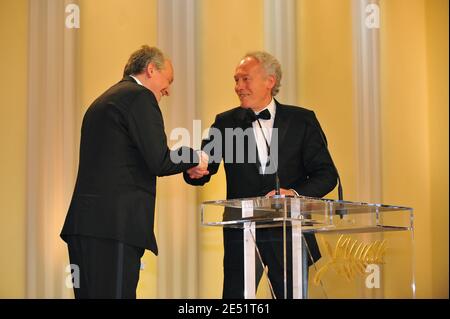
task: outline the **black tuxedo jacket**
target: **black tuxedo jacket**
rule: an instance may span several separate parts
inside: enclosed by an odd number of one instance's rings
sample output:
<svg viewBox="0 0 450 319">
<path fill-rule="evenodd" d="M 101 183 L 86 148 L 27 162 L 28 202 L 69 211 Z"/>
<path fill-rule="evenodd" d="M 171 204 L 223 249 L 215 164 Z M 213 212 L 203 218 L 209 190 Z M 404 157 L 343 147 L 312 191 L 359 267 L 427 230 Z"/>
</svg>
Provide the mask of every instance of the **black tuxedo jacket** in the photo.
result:
<svg viewBox="0 0 450 319">
<path fill-rule="evenodd" d="M 313 111 L 294 106 L 282 105 L 276 101 L 276 112 L 273 126 L 278 132 L 278 147 L 273 147 L 276 140 L 276 134 L 272 133 L 271 145 L 271 163 L 276 165 L 281 188 L 296 190 L 298 194 L 311 197 L 323 197 L 337 185 L 337 174 L 326 145 L 326 138 Z M 187 173 L 183 174 L 185 181 L 192 185 L 205 185 L 218 169 L 223 158 L 227 184 L 227 199 L 244 198 L 262 196 L 275 189 L 275 173 L 260 174 L 260 165 L 257 155 L 255 160 L 249 154 L 256 151 L 256 144 L 251 122 L 247 120 L 247 110 L 238 107 L 217 115 L 212 127 L 221 133 L 215 135 L 210 132 L 209 138 L 202 142 L 202 147 L 210 156 L 210 163 L 208 167 L 210 174 L 200 179 L 191 179 Z M 242 141 L 226 139 L 230 136 L 230 129 L 239 129 L 243 131 L 250 129 L 244 140 L 245 155 L 239 159 L 238 152 L 242 152 Z M 314 236 L 307 233 L 305 236 L 314 262 L 320 258 L 320 252 Z M 228 208 L 223 215 L 225 219 L 234 212 Z M 214 143 L 215 139 L 223 139 L 218 143 Z M 308 257 L 308 264 L 313 263 Z M 214 149 L 213 145 L 220 145 Z M 278 234 L 274 232 L 274 238 Z"/>
<path fill-rule="evenodd" d="M 66 235 L 83 235 L 117 240 L 131 245 L 148 249 L 157 254 L 158 250 L 154 232 L 154 213 L 157 176 L 177 174 L 198 164 L 198 158 L 191 148 L 181 148 L 173 152 L 168 149 L 162 114 L 154 95 L 150 90 L 136 83 L 134 79 L 127 76 L 95 100 L 84 115 L 81 132 L 79 168 L 74 192 L 61 234 L 64 240 Z M 179 155 L 185 151 L 189 159 L 183 163 L 173 163 L 171 155 Z"/>
<path fill-rule="evenodd" d="M 282 105 L 276 101 L 276 110 L 274 125 L 278 132 L 278 142 L 277 155 L 274 145 L 276 138 L 272 137 L 271 144 L 271 158 L 277 166 L 281 188 L 294 189 L 301 195 L 313 197 L 323 197 L 335 187 L 337 182 L 337 175 L 331 158 L 327 149 L 325 136 L 313 111 L 294 106 Z M 218 137 L 210 134 L 209 138 L 203 141 L 202 147 L 205 151 L 210 152 L 210 163 L 208 167 L 210 174 L 200 179 L 190 179 L 188 175 L 184 173 L 185 181 L 193 185 L 204 185 L 218 169 L 223 158 L 227 182 L 227 199 L 244 198 L 250 197 L 263 196 L 275 188 L 275 174 L 260 174 L 258 155 L 255 161 L 250 158 L 248 150 L 256 147 L 251 123 L 246 120 L 247 110 L 238 107 L 217 115 L 212 127 L 220 131 L 222 140 L 219 144 L 214 144 L 221 146 L 221 156 L 215 156 L 218 148 L 208 147 Z M 230 134 L 229 129 L 238 128 L 245 130 L 250 128 L 250 132 L 244 140 L 245 149 L 244 160 L 237 164 L 239 149 L 243 149 L 235 139 L 232 144 L 232 160 L 227 161 L 226 156 L 230 154 L 230 140 L 226 141 L 226 136 Z"/>
</svg>

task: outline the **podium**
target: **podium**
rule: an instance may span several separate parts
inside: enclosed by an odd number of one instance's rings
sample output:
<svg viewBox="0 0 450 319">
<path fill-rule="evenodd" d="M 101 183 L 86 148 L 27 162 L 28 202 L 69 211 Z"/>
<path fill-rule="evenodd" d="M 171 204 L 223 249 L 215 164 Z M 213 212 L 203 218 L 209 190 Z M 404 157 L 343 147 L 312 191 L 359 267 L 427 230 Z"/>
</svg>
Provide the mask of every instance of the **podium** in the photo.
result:
<svg viewBox="0 0 450 319">
<path fill-rule="evenodd" d="M 201 225 L 210 227 L 235 228 L 242 232 L 244 279 L 244 298 L 256 298 L 256 289 L 255 266 L 258 262 L 264 270 L 269 286 L 271 281 L 258 242 L 259 229 L 269 228 L 277 229 L 282 238 L 282 275 L 283 291 L 277 295 L 271 294 L 274 298 L 403 298 L 415 298 L 414 258 L 413 210 L 407 207 L 323 199 L 307 197 L 289 197 L 281 195 L 272 197 L 261 197 L 203 202 L 201 206 Z M 322 257 L 313 264 L 311 251 L 305 236 L 315 236 Z M 213 271 L 222 272 L 222 268 L 218 267 Z M 312 265 L 308 267 L 308 259 Z"/>
</svg>

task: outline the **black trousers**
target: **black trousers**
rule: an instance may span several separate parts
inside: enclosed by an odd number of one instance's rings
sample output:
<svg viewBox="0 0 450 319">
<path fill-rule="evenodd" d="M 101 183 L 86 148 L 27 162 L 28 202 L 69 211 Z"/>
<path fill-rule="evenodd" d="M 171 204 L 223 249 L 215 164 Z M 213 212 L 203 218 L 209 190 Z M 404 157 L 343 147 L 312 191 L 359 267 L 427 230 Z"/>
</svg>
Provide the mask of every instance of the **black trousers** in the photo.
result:
<svg viewBox="0 0 450 319">
<path fill-rule="evenodd" d="M 79 278 L 73 278 L 75 299 L 115 299 L 119 298 L 130 299 L 136 299 L 136 290 L 139 278 L 140 264 L 140 260 L 144 252 L 143 248 L 131 246 L 118 241 L 107 239 L 83 236 L 66 236 L 68 246 L 70 262 L 73 270 L 72 276 L 79 276 Z M 79 282 L 79 287 L 75 286 Z"/>
<path fill-rule="evenodd" d="M 223 299 L 240 299 L 244 298 L 244 266 L 243 229 L 223 228 L 224 252 L 224 272 Z M 272 286 L 273 292 L 276 298 L 285 298 L 284 285 L 284 270 L 283 247 L 283 232 L 281 227 L 275 228 L 256 228 L 256 242 L 262 261 L 268 268 L 268 277 Z M 286 241 L 287 275 L 287 298 L 291 299 L 293 296 L 292 281 L 292 239 L 291 230 L 288 229 Z M 303 266 L 305 270 L 303 295 L 306 299 L 307 293 L 307 284 L 308 268 L 313 262 L 304 244 L 303 246 Z M 256 254 L 256 266 L 255 264 L 256 287 L 262 276 L 263 270 L 258 254 Z"/>
</svg>

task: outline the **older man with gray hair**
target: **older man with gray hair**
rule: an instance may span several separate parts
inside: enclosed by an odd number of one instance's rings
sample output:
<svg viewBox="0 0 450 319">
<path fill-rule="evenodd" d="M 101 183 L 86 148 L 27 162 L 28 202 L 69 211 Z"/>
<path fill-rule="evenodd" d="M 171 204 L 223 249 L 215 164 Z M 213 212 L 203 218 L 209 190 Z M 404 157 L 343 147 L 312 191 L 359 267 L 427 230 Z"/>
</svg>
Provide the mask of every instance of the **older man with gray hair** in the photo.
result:
<svg viewBox="0 0 450 319">
<path fill-rule="evenodd" d="M 234 76 L 236 93 L 240 102 L 239 106 L 217 115 L 211 128 L 222 134 L 211 134 L 202 142 L 202 149 L 208 153 L 212 150 L 217 151 L 214 145 L 221 145 L 222 159 L 211 153 L 208 168 L 210 174 L 205 176 L 199 168 L 191 168 L 184 174 L 185 182 L 194 185 L 205 185 L 218 170 L 220 163 L 230 151 L 225 146 L 232 144 L 231 154 L 241 151 L 237 146 L 245 144 L 243 157 L 245 162 L 224 160 L 227 188 L 227 199 L 233 199 L 263 196 L 271 196 L 277 193 L 283 195 L 298 196 L 323 197 L 337 185 L 337 173 L 327 148 L 324 134 L 314 112 L 300 107 L 281 104 L 274 98 L 280 90 L 282 74 L 280 63 L 270 53 L 258 51 L 246 54 L 236 67 Z M 240 229 L 224 228 L 224 259 L 223 263 L 224 273 L 223 298 L 244 298 L 244 266 L 243 233 Z M 268 276 L 272 285 L 274 298 L 284 298 L 282 228 L 258 228 L 256 238 L 263 264 L 268 267 Z M 307 235 L 306 239 L 308 251 L 305 255 L 309 266 L 321 257 L 314 235 Z M 227 137 L 225 131 L 238 128 L 245 130 L 249 129 L 254 132 L 241 137 L 246 141 L 238 141 L 236 137 L 231 141 L 221 141 L 217 143 L 214 139 Z M 256 284 L 261 277 L 263 268 L 259 267 L 256 274 Z M 292 285 L 288 285 L 287 297 L 292 299 Z M 292 284 L 292 269 L 288 266 L 288 278 Z M 257 161 L 251 161 L 253 151 L 257 153 Z M 275 161 L 276 169 L 268 169 Z M 224 219 L 232 211 L 225 210 Z M 288 254 L 288 265 L 290 265 L 292 257 Z M 291 251 L 290 241 L 287 251 Z"/>
<path fill-rule="evenodd" d="M 146 248 L 157 255 L 158 249 L 154 231 L 154 214 L 157 177 L 176 174 L 197 166 L 200 175 L 206 170 L 207 160 L 199 162 L 199 156 L 192 149 L 184 147 L 174 151 L 168 149 L 162 114 L 158 104 L 162 97 L 170 94 L 169 88 L 173 80 L 173 68 L 169 59 L 157 48 L 145 45 L 131 55 L 125 67 L 123 79 L 105 92 L 93 102 L 84 115 L 81 131 L 79 167 L 75 188 L 72 199 L 61 234 L 62 238 L 67 242 L 71 265 L 75 270 L 73 276 L 80 275 L 75 279 L 74 292 L 76 298 L 135 298 L 139 276 L 140 260 Z M 173 158 L 180 159 L 179 153 L 188 154 L 180 161 L 173 162 Z"/>
</svg>

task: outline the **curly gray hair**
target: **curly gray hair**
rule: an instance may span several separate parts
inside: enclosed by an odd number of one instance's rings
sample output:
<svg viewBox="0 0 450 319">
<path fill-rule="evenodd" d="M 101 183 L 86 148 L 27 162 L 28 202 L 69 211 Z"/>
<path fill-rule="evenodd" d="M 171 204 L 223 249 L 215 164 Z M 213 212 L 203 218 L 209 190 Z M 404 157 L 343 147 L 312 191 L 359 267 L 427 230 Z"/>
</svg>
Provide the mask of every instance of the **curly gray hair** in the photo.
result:
<svg viewBox="0 0 450 319">
<path fill-rule="evenodd" d="M 271 75 L 275 77 L 275 84 L 272 90 L 272 96 L 276 96 L 278 94 L 281 84 L 282 73 L 281 66 L 278 60 L 273 56 L 267 52 L 263 51 L 253 51 L 255 52 L 250 52 L 246 54 L 243 58 L 244 59 L 248 57 L 253 58 L 259 62 L 263 67 L 267 75 Z"/>
</svg>

